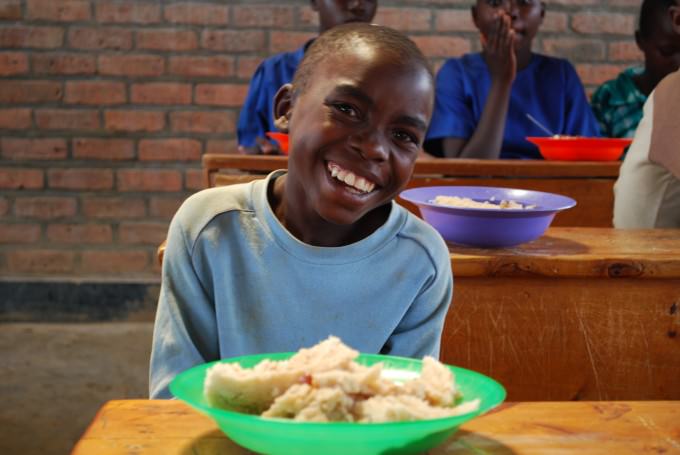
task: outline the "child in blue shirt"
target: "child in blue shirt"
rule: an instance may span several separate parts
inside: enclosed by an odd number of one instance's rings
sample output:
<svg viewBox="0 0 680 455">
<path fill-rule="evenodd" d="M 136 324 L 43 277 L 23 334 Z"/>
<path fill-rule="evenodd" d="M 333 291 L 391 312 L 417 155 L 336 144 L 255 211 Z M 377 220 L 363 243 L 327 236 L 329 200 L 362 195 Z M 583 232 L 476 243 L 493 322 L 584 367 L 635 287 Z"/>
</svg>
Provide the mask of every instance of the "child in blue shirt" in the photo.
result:
<svg viewBox="0 0 680 455">
<path fill-rule="evenodd" d="M 438 356 L 444 319 L 452 297 L 452 275 L 447 245 L 433 228 L 393 201 L 409 181 L 429 123 L 434 101 L 434 77 L 426 59 L 410 39 L 387 27 L 358 23 L 338 26 L 322 34 L 308 49 L 293 80 L 278 91 L 273 105 L 278 129 L 289 134 L 290 150 L 287 171 L 274 171 L 265 180 L 204 190 L 187 199 L 172 220 L 162 269 L 162 284 L 155 324 L 150 369 L 150 397 L 169 397 L 168 384 L 178 373 L 197 364 L 228 357 L 258 353 L 292 351 L 315 344 L 333 334 L 360 351 L 413 357 Z"/>
<path fill-rule="evenodd" d="M 644 55 L 644 67 L 632 67 L 625 70 L 614 79 L 606 82 L 594 92 L 591 101 L 593 111 L 600 125 L 602 134 L 607 137 L 633 137 L 643 114 L 643 107 L 650 93 L 663 78 L 680 67 L 680 35 L 674 33 L 671 19 L 670 8 L 676 5 L 675 0 L 644 0 L 640 9 L 639 26 L 635 34 L 636 43 Z"/>
<path fill-rule="evenodd" d="M 572 65 L 565 60 L 532 53 L 532 43 L 545 14 L 545 4 L 536 0 L 478 0 L 472 8 L 472 18 L 481 34 L 483 53 L 465 55 L 461 58 L 447 60 L 438 73 L 436 84 L 436 103 L 425 147 L 426 151 L 436 156 L 495 159 L 500 158 L 542 158 L 536 146 L 525 140 L 526 136 L 546 136 L 545 132 L 529 120 L 528 113 L 556 134 L 588 136 L 599 136 L 599 128 L 587 101 L 583 87 Z"/>
<path fill-rule="evenodd" d="M 265 138 L 265 133 L 271 131 L 277 131 L 274 124 L 273 109 L 273 100 L 274 96 L 281 86 L 292 81 L 295 71 L 312 41 L 306 43 L 296 51 L 278 54 L 263 61 L 257 69 L 251 80 L 247 97 L 241 109 L 237 126 L 237 134 L 240 153 L 255 154 L 280 154 L 279 146 Z M 359 1 L 339 0 L 311 0 L 311 7 L 318 12 L 320 33 L 340 24 L 352 22 L 371 22 L 376 12 L 378 0 L 363 0 Z"/>
</svg>

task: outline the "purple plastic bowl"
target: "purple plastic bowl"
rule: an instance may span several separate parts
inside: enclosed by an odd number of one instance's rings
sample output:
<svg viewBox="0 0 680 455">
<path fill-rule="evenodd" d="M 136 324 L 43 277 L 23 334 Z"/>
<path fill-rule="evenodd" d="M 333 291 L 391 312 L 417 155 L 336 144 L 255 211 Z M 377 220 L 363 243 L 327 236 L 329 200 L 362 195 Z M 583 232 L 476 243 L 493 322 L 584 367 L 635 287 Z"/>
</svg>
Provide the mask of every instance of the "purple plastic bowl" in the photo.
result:
<svg viewBox="0 0 680 455">
<path fill-rule="evenodd" d="M 464 245 L 479 247 L 508 247 L 531 241 L 541 236 L 549 226 L 557 212 L 576 206 L 576 201 L 568 197 L 556 194 L 529 190 L 473 186 L 434 186 L 409 189 L 401 193 L 401 198 L 418 206 L 423 218 L 435 228 L 446 241 Z M 492 200 L 496 201 L 511 200 L 527 205 L 537 205 L 531 209 L 496 209 L 466 208 L 444 206 L 433 203 L 434 198 L 439 195 L 465 197 L 481 202 Z"/>
</svg>

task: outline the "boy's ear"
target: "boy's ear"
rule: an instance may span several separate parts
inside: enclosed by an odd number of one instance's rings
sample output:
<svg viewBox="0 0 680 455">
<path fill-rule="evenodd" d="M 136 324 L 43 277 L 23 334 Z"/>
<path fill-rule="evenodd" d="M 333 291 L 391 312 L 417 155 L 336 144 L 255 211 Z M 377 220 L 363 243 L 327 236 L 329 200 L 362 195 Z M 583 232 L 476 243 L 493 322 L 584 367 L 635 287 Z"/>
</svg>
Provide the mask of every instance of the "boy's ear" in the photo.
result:
<svg viewBox="0 0 680 455">
<path fill-rule="evenodd" d="M 671 15 L 671 19 L 674 31 L 676 34 L 680 35 L 680 6 L 671 6 L 669 9 L 669 14 Z"/>
<path fill-rule="evenodd" d="M 310 5 L 312 9 L 313 10 L 318 12 L 318 8 L 317 1 L 315 0 L 310 0 Z"/>
<path fill-rule="evenodd" d="M 293 85 L 289 83 L 282 86 L 277 92 L 274 98 L 274 124 L 280 132 L 288 133 L 289 120 L 292 114 L 293 100 Z"/>
</svg>

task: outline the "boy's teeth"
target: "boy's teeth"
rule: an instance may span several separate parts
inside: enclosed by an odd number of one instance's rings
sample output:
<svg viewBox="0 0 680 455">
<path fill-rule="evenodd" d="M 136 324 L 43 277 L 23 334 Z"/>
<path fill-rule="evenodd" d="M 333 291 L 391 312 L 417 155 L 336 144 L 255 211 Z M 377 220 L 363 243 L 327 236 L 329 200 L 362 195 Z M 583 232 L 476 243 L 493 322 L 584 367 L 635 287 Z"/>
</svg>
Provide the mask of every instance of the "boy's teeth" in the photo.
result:
<svg viewBox="0 0 680 455">
<path fill-rule="evenodd" d="M 329 163 L 328 166 L 331 176 L 343 182 L 349 186 L 364 193 L 369 193 L 375 188 L 375 184 L 362 177 L 360 177 L 350 171 L 341 168 L 337 165 L 333 163 Z"/>
</svg>

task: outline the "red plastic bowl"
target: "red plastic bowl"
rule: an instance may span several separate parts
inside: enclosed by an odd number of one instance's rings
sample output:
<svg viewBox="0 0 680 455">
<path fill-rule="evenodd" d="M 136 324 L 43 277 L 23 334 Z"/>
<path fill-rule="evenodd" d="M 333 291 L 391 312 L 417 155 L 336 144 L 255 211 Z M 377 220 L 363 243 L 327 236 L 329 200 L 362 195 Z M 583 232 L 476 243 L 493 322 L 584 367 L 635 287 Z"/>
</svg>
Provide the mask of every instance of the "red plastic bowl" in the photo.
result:
<svg viewBox="0 0 680 455">
<path fill-rule="evenodd" d="M 266 134 L 269 138 L 278 142 L 281 151 L 284 155 L 288 155 L 288 149 L 289 143 L 288 138 L 288 134 L 284 133 L 274 132 L 266 132 Z"/>
<path fill-rule="evenodd" d="M 585 161 L 614 161 L 619 159 L 623 153 L 624 149 L 633 141 L 629 138 L 593 138 L 573 136 L 554 136 L 552 137 L 526 137 L 527 140 L 537 145 L 541 154 L 546 160 Z"/>
</svg>

